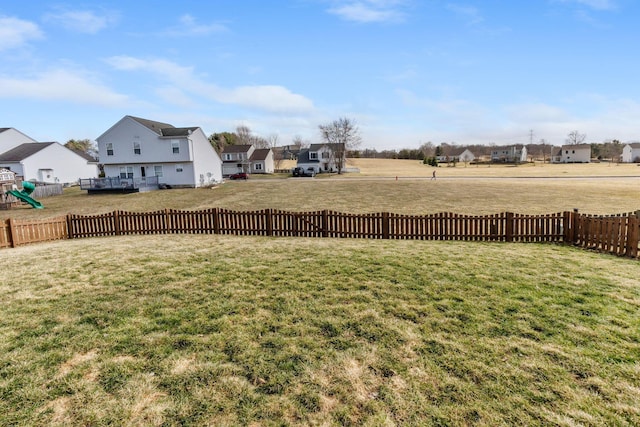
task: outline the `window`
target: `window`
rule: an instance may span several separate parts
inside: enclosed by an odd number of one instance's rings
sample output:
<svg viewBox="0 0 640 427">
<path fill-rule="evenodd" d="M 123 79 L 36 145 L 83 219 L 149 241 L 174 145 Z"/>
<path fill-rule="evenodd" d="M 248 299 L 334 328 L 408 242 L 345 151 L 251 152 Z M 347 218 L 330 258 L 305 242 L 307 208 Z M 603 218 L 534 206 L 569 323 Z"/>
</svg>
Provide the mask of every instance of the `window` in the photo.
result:
<svg viewBox="0 0 640 427">
<path fill-rule="evenodd" d="M 183 165 L 181 164 L 177 164 L 176 167 L 176 172 L 179 173 L 183 172 Z"/>
<path fill-rule="evenodd" d="M 261 163 L 258 163 L 254 164 L 254 170 L 260 171 L 261 169 L 262 171 L 262 165 Z"/>
<path fill-rule="evenodd" d="M 114 143 L 107 143 L 106 146 L 106 151 L 108 156 L 110 156 L 114 155 L 113 144 Z"/>
<path fill-rule="evenodd" d="M 129 178 L 133 178 L 133 168 L 132 166 L 129 166 L 125 167 L 120 167 L 120 178 L 125 179 Z"/>
<path fill-rule="evenodd" d="M 231 160 L 232 160 L 232 154 L 230 153 L 225 153 L 224 156 L 224 160 L 228 161 Z"/>
<path fill-rule="evenodd" d="M 179 154 L 180 152 L 180 144 L 179 140 L 172 140 L 171 143 L 172 149 L 172 153 L 175 154 Z"/>
<path fill-rule="evenodd" d="M 317 160 L 318 158 L 318 153 L 316 152 L 309 152 L 309 159 L 312 160 Z"/>
<path fill-rule="evenodd" d="M 161 165 L 158 165 L 154 166 L 154 175 L 157 177 L 162 177 L 163 175 L 163 168 Z"/>
<path fill-rule="evenodd" d="M 243 166 L 242 163 L 239 163 L 235 166 L 238 168 L 242 169 Z"/>
<path fill-rule="evenodd" d="M 328 159 L 329 157 L 329 152 L 325 152 L 327 151 L 323 152 L 322 153 L 322 158 L 324 159 Z"/>
<path fill-rule="evenodd" d="M 141 154 L 141 150 L 140 143 L 138 142 L 134 142 L 133 144 L 134 150 L 134 154 L 138 154 L 137 155 Z"/>
</svg>

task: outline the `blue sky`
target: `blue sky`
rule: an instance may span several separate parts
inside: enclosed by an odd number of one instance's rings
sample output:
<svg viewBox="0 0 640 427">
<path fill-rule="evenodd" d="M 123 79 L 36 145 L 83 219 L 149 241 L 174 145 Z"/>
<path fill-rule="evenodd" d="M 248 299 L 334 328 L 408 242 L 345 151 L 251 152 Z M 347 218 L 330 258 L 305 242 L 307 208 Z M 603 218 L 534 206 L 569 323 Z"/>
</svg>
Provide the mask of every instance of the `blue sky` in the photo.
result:
<svg viewBox="0 0 640 427">
<path fill-rule="evenodd" d="M 423 142 L 467 144 L 509 144 L 535 142 L 562 145 L 571 130 L 586 134 L 588 142 L 640 140 L 640 61 L 638 57 L 640 4 L 635 0 L 493 0 L 478 1 L 400 0 L 237 0 L 160 2 L 148 0 L 92 2 L 0 0 L 0 127 L 13 127 L 38 140 L 65 142 L 69 139 L 95 139 L 126 114 L 183 126 L 200 126 L 207 134 L 232 130 L 244 124 L 263 137 L 277 136 L 279 145 L 289 144 L 296 135 L 310 142 L 319 142 L 318 126 L 344 116 L 356 121 L 362 133 L 362 148 L 391 149 L 416 148 Z"/>
</svg>

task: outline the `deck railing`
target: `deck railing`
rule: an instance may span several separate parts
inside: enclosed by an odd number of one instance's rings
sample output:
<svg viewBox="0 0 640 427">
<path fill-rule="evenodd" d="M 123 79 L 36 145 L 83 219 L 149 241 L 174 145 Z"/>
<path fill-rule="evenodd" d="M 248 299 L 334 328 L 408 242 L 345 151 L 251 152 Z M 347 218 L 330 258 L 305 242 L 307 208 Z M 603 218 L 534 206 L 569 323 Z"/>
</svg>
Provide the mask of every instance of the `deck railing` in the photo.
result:
<svg viewBox="0 0 640 427">
<path fill-rule="evenodd" d="M 22 221 L 14 219 L 0 221 L 0 248 L 50 240 L 142 234 L 212 234 L 287 237 L 322 237 L 345 238 L 477 241 L 566 243 L 623 256 L 637 258 L 640 235 L 640 215 L 636 213 L 602 216 L 587 215 L 576 212 L 568 212 L 537 215 L 527 215 L 508 212 L 483 216 L 443 213 L 420 215 L 406 215 L 390 213 L 349 214 L 326 210 L 311 212 L 291 212 L 272 209 L 253 211 L 237 211 L 218 208 L 197 211 L 165 210 L 150 212 L 134 212 L 118 211 L 97 215 L 80 215 L 70 214 L 61 218 L 39 221 Z"/>
</svg>

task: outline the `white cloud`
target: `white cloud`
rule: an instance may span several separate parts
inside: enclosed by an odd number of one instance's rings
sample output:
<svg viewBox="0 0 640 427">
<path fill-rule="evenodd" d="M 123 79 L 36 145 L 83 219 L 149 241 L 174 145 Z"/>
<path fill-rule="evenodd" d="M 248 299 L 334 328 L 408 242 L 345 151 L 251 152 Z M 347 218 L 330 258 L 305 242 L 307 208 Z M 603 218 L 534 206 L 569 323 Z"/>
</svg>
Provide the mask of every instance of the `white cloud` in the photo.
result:
<svg viewBox="0 0 640 427">
<path fill-rule="evenodd" d="M 19 47 L 31 40 L 39 39 L 43 37 L 42 33 L 37 25 L 31 22 L 12 17 L 0 16 L 0 51 L 6 50 Z"/>
<path fill-rule="evenodd" d="M 60 9 L 55 12 L 44 14 L 44 21 L 56 23 L 69 30 L 87 34 L 95 34 L 111 25 L 117 21 L 116 15 L 109 12 L 102 12 L 100 15 L 93 11 L 87 10 L 68 10 Z"/>
<path fill-rule="evenodd" d="M 474 25 L 483 22 L 484 19 L 476 7 L 450 3 L 446 5 L 447 9 L 466 20 L 470 24 Z"/>
<path fill-rule="evenodd" d="M 127 96 L 113 92 L 102 84 L 93 82 L 85 76 L 61 69 L 57 69 L 41 73 L 33 78 L 7 78 L 0 76 L 0 98 L 28 98 L 42 100 L 58 100 L 87 105 L 112 106 L 124 106 L 130 104 Z"/>
<path fill-rule="evenodd" d="M 153 73 L 161 80 L 167 81 L 182 94 L 188 94 L 193 98 L 203 97 L 220 103 L 237 105 L 269 112 L 285 112 L 303 114 L 311 112 L 314 108 L 311 100 L 284 87 L 276 85 L 260 85 L 242 86 L 234 88 L 223 88 L 217 85 L 205 81 L 195 75 L 191 67 L 184 67 L 169 61 L 157 59 L 146 60 L 125 56 L 107 58 L 106 62 L 117 69 L 128 71 L 149 71 Z M 169 89 L 165 86 L 163 90 L 166 94 Z M 185 103 L 184 95 L 180 102 Z"/>
<path fill-rule="evenodd" d="M 228 29 L 225 25 L 218 23 L 212 23 L 205 25 L 197 23 L 194 17 L 188 14 L 182 15 L 179 20 L 179 24 L 165 32 L 167 35 L 184 37 L 193 36 L 204 36 L 228 31 Z"/>
<path fill-rule="evenodd" d="M 337 16 L 345 20 L 363 23 L 384 22 L 398 22 L 404 20 L 405 14 L 400 10 L 404 2 L 399 0 L 351 0 L 338 2 L 335 6 L 328 9 L 328 12 Z"/>
</svg>

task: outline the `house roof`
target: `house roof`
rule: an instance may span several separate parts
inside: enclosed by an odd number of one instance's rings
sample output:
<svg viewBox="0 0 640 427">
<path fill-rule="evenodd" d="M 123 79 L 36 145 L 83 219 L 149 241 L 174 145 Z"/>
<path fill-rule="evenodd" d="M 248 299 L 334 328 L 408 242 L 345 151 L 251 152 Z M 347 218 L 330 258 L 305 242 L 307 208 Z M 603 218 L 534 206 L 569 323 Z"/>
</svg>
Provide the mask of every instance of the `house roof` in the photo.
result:
<svg viewBox="0 0 640 427">
<path fill-rule="evenodd" d="M 299 153 L 297 161 L 300 165 L 301 162 L 302 164 L 307 163 L 319 163 L 319 159 L 315 159 L 311 160 L 309 157 L 309 153 L 312 149 L 302 149 Z"/>
<path fill-rule="evenodd" d="M 635 142 L 631 143 L 625 144 L 631 147 L 633 149 L 640 149 L 640 142 Z"/>
<path fill-rule="evenodd" d="M 344 151 L 345 145 L 344 143 L 320 143 L 318 144 L 311 144 L 309 148 L 309 151 L 317 151 L 323 147 L 326 146 L 335 151 Z"/>
<path fill-rule="evenodd" d="M 194 131 L 199 128 L 195 127 L 188 127 L 180 128 L 170 127 L 168 128 L 162 128 L 161 131 L 161 135 L 165 137 L 169 137 L 186 136 L 190 135 Z"/>
<path fill-rule="evenodd" d="M 98 162 L 98 159 L 87 153 L 83 151 L 78 150 L 70 149 L 72 151 L 85 159 L 89 162 L 96 163 Z"/>
<path fill-rule="evenodd" d="M 11 128 L 0 128 L 0 133 L 1 133 L 10 129 Z"/>
<path fill-rule="evenodd" d="M 223 149 L 222 153 L 245 153 L 249 151 L 252 146 L 253 145 L 226 145 Z"/>
<path fill-rule="evenodd" d="M 591 149 L 591 145 L 589 144 L 566 144 L 561 147 L 563 149 L 571 148 L 574 149 Z"/>
<path fill-rule="evenodd" d="M 25 143 L 18 146 L 10 150 L 0 154 L 0 162 L 18 162 L 23 160 L 44 149 L 53 144 L 57 144 L 57 142 L 46 142 L 42 143 Z"/>
<path fill-rule="evenodd" d="M 267 157 L 271 149 L 255 149 L 251 156 L 251 160 L 254 161 L 262 160 L 266 160 Z"/>
<path fill-rule="evenodd" d="M 150 120 L 136 117 L 132 116 L 127 116 L 134 120 L 156 133 L 162 136 L 163 129 L 175 128 L 172 125 L 165 123 Z"/>
</svg>

